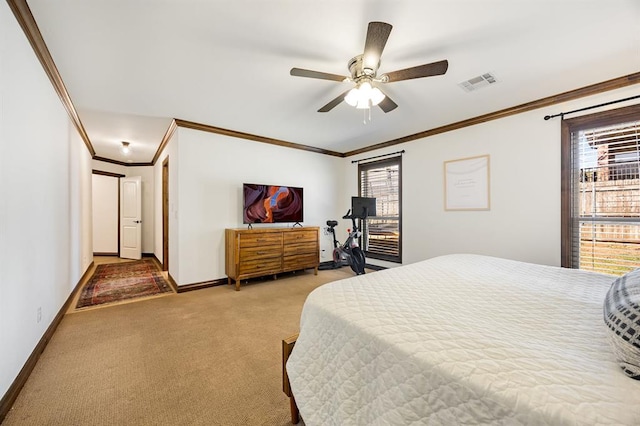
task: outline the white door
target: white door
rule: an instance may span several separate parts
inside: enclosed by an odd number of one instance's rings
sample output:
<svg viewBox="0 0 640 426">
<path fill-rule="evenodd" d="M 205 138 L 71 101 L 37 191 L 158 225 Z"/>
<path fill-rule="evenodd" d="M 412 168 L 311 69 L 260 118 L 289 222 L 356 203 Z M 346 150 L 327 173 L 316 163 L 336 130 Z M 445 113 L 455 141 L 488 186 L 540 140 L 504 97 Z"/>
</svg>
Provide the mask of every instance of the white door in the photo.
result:
<svg viewBox="0 0 640 426">
<path fill-rule="evenodd" d="M 121 187 L 120 194 L 120 257 L 131 259 L 141 259 L 141 230 L 142 226 L 141 213 L 141 176 L 129 177 L 119 179 Z"/>
</svg>

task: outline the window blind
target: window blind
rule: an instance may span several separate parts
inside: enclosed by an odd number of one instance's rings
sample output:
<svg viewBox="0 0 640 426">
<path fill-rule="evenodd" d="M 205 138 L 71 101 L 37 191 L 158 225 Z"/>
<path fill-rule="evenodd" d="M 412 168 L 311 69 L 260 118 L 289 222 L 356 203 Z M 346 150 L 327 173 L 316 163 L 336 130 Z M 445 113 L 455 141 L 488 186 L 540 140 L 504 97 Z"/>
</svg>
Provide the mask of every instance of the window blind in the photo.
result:
<svg viewBox="0 0 640 426">
<path fill-rule="evenodd" d="M 362 246 L 367 257 L 397 262 L 401 262 L 401 170 L 400 157 L 393 158 L 359 165 L 359 194 L 363 197 L 376 197 L 376 216 L 368 218 L 363 224 L 363 231 Z"/>
<path fill-rule="evenodd" d="M 640 120 L 578 131 L 571 133 L 572 155 L 572 211 L 573 263 L 583 269 L 612 274 L 621 275 L 640 266 Z"/>
</svg>

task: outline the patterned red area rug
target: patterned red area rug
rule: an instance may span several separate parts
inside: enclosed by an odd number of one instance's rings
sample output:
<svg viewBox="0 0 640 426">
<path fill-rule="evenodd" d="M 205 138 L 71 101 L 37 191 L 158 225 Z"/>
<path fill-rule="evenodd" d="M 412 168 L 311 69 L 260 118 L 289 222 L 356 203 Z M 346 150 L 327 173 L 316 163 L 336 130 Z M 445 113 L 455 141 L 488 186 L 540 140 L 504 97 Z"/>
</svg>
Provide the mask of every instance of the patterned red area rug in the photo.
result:
<svg viewBox="0 0 640 426">
<path fill-rule="evenodd" d="M 112 303 L 169 292 L 173 291 L 162 275 L 156 263 L 150 259 L 144 259 L 139 261 L 98 265 L 92 277 L 84 287 L 78 301 L 76 308 L 81 308 Z"/>
</svg>

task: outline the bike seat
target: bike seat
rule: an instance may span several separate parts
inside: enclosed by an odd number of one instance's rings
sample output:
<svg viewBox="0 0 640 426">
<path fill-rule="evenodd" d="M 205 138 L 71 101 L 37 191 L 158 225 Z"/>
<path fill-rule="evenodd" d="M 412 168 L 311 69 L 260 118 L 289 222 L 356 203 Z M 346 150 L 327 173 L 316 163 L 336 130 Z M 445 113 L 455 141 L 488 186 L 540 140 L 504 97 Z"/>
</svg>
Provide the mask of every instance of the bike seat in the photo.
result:
<svg viewBox="0 0 640 426">
<path fill-rule="evenodd" d="M 326 222 L 327 226 L 328 226 L 332 228 L 338 225 L 338 222 L 335 220 L 329 220 Z"/>
</svg>

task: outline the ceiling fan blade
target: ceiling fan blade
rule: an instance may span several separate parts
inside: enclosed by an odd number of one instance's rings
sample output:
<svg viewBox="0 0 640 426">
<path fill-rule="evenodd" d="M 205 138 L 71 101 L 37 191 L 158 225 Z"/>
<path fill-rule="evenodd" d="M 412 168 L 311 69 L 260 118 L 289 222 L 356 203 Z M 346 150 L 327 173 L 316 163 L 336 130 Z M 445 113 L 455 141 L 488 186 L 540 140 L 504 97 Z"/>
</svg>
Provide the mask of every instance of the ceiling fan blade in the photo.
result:
<svg viewBox="0 0 640 426">
<path fill-rule="evenodd" d="M 290 75 L 295 76 L 303 77 L 320 79 L 336 81 L 343 82 L 347 77 L 339 75 L 309 70 L 297 68 L 292 68 L 290 71 Z"/>
<path fill-rule="evenodd" d="M 399 106 L 385 94 L 385 98 L 377 105 L 386 113 L 387 113 L 393 110 Z"/>
<path fill-rule="evenodd" d="M 328 112 L 342 102 L 347 94 L 352 89 L 349 89 L 341 94 L 318 110 L 318 112 Z"/>
<path fill-rule="evenodd" d="M 443 60 L 441 61 L 432 63 L 409 68 L 384 74 L 388 77 L 388 82 L 393 82 L 425 77 L 445 74 L 448 68 L 448 60 Z"/>
<path fill-rule="evenodd" d="M 369 22 L 365 45 L 363 56 L 363 68 L 367 68 L 376 71 L 378 67 L 382 53 L 392 28 L 392 25 L 382 22 Z"/>
</svg>

